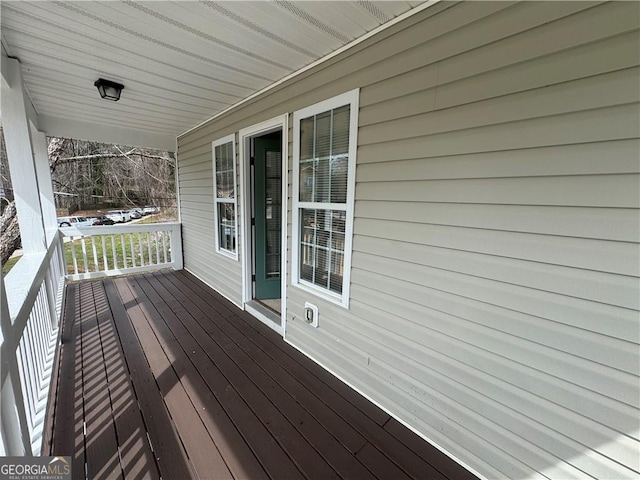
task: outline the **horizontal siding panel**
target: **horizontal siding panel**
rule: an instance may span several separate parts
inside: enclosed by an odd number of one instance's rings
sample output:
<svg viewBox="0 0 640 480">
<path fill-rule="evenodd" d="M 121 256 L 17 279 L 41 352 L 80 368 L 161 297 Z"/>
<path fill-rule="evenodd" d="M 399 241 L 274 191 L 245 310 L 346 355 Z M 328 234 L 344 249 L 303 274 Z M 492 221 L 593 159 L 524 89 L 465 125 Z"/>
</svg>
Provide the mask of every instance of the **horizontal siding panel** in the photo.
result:
<svg viewBox="0 0 640 480">
<path fill-rule="evenodd" d="M 636 293 L 640 291 L 640 280 L 636 277 L 615 275 L 560 266 L 487 255 L 438 247 L 433 247 L 398 241 L 393 241 L 357 235 L 354 240 L 354 250 L 368 255 L 402 261 L 472 276 L 520 286 L 636 310 L 640 309 L 640 298 Z"/>
<path fill-rule="evenodd" d="M 625 432 L 636 415 L 633 408 L 610 399 L 604 399 L 583 388 L 554 377 L 547 377 L 527 365 L 513 361 L 506 365 L 495 353 L 476 348 L 471 337 L 465 338 L 452 332 L 465 330 L 466 321 L 459 317 L 452 317 L 433 309 L 425 310 L 423 306 L 407 302 L 383 292 L 376 292 L 354 285 L 353 315 L 381 328 L 381 335 L 385 336 L 385 345 L 396 346 L 398 352 L 414 358 L 419 358 L 431 370 L 448 376 L 451 380 L 479 391 L 486 391 L 491 398 L 506 405 L 519 405 L 527 416 L 543 420 L 546 414 L 558 430 L 600 445 L 624 432 L 630 435 L 633 444 L 638 441 L 639 432 Z M 549 399 L 541 396 L 550 388 L 565 395 Z M 398 317 L 397 324 L 390 325 L 388 320 L 391 309 Z M 611 422 L 607 421 L 609 410 L 616 411 L 621 415 Z M 506 318 L 513 313 L 503 309 L 502 315 Z M 559 383 L 565 384 L 562 388 L 557 387 Z M 514 322 L 519 319 L 514 315 Z"/>
<path fill-rule="evenodd" d="M 202 164 L 202 170 L 195 170 L 190 172 L 180 173 L 180 181 L 181 183 L 196 179 L 201 179 L 208 178 L 212 185 L 213 173 L 213 169 L 212 165 Z"/>
<path fill-rule="evenodd" d="M 420 328 L 424 327 L 450 335 L 469 344 L 473 344 L 474 340 L 467 328 L 461 328 L 468 322 L 482 326 L 568 353 L 634 375 L 638 373 L 637 350 L 633 343 L 626 338 L 620 338 L 620 333 L 626 329 L 631 335 L 638 334 L 639 325 L 633 323 L 633 315 L 621 316 L 616 317 L 616 311 L 609 312 L 608 317 L 627 324 L 617 331 L 617 336 L 601 333 L 604 328 L 601 324 L 597 324 L 597 314 L 583 321 L 582 317 L 564 318 L 560 320 L 549 319 L 486 303 L 480 299 L 462 298 L 455 298 L 456 293 L 443 291 L 436 288 L 423 289 L 422 297 L 414 296 L 419 286 L 411 286 L 407 293 L 395 300 L 379 291 L 380 287 L 369 293 L 361 283 L 354 283 L 355 292 L 353 297 L 398 317 L 398 331 L 406 335 L 411 331 L 418 329 L 410 338 L 417 344 L 431 347 L 430 342 L 424 343 L 423 334 L 430 338 L 431 333 L 427 331 L 419 332 Z M 412 318 L 419 326 L 412 328 L 399 319 Z M 422 306 L 432 312 L 429 316 L 416 314 Z M 457 334 L 448 331 L 449 325 L 461 332 Z M 435 322 L 427 323 L 427 318 L 433 318 Z M 446 324 L 436 323 L 446 321 Z M 603 321 L 605 317 L 599 317 Z"/>
<path fill-rule="evenodd" d="M 357 218 L 354 223 L 354 230 L 356 234 L 452 249 L 499 256 L 605 272 L 633 276 L 637 276 L 638 270 L 637 246 L 632 243 L 603 241 L 542 235 L 532 235 L 513 232 L 501 232 L 471 228 L 459 228 L 436 225 L 410 224 L 402 222 L 392 222 Z"/>
<path fill-rule="evenodd" d="M 182 220 L 183 224 L 192 224 L 192 225 L 204 222 L 210 223 L 212 229 L 214 227 L 213 218 L 213 206 L 209 209 L 191 209 L 183 210 L 182 215 Z"/>
<path fill-rule="evenodd" d="M 509 179 L 473 179 L 451 180 L 387 182 L 375 182 L 359 184 L 356 190 L 356 199 L 402 202 L 409 201 L 434 201 L 460 203 L 467 203 L 576 206 L 599 207 L 638 208 L 640 201 L 640 175 L 587 175 L 581 176 L 507 178 Z"/>
<path fill-rule="evenodd" d="M 357 183 L 388 181 L 417 180 L 437 180 L 541 176 L 590 175 L 607 174 L 640 173 L 640 164 L 638 157 L 640 141 L 634 139 L 611 142 L 591 143 L 472 154 L 457 155 L 373 163 L 359 164 L 357 168 Z M 610 155 L 613 150 L 616 154 Z"/>
<path fill-rule="evenodd" d="M 195 192 L 204 191 L 208 190 L 213 197 L 213 180 L 212 175 L 208 177 L 201 172 L 200 176 L 198 177 L 186 179 L 181 178 L 181 189 L 186 192 L 190 193 Z"/>
<path fill-rule="evenodd" d="M 635 408 L 639 407 L 637 376 L 605 367 L 595 362 L 578 359 L 571 355 L 542 345 L 524 341 L 478 326 L 466 325 L 473 337 L 474 345 L 502 356 L 506 359 L 512 358 L 515 353 L 518 361 L 544 372 L 577 384 L 595 392 L 627 404 Z M 368 275 L 372 279 L 386 279 L 387 288 L 394 284 L 401 288 L 408 288 L 412 285 L 442 290 L 469 298 L 470 291 L 476 290 L 475 299 L 481 301 L 484 295 L 502 296 L 518 300 L 517 288 L 491 288 L 490 283 L 486 281 L 482 282 L 482 292 L 479 282 L 471 282 L 456 275 L 438 275 L 425 268 L 422 275 L 424 280 L 419 283 L 390 275 L 389 271 L 377 266 L 378 271 L 364 270 L 354 267 L 352 273 L 353 282 L 362 284 L 362 278 Z M 513 309 L 539 317 L 547 302 L 546 295 L 538 295 L 533 300 L 536 304 L 532 311 L 521 307 Z"/>
<path fill-rule="evenodd" d="M 345 322 L 344 327 L 333 333 L 337 338 L 341 338 L 367 352 L 370 356 L 369 367 L 371 371 L 384 370 L 384 377 L 393 377 L 392 382 L 397 386 L 404 384 L 403 390 L 419 402 L 434 405 L 439 399 L 433 399 L 431 391 L 436 391 L 443 396 L 438 410 L 446 415 L 454 404 L 471 405 L 468 420 L 462 422 L 468 425 L 473 418 L 482 417 L 492 423 L 492 429 L 500 431 L 499 423 L 504 423 L 504 417 L 509 418 L 509 432 L 503 434 L 509 436 L 515 433 L 518 441 L 538 451 L 540 465 L 559 463 L 557 457 L 550 459 L 550 454 L 566 458 L 579 457 L 579 463 L 591 463 L 582 467 L 599 473 L 599 478 L 616 478 L 631 473 L 606 457 L 597 459 L 581 458 L 580 454 L 584 444 L 598 450 L 599 441 L 614 439 L 620 434 L 593 423 L 596 431 L 588 430 L 579 435 L 573 430 L 574 438 L 570 438 L 533 420 L 550 423 L 545 411 L 541 411 L 539 407 L 534 411 L 535 419 L 523 414 L 518 401 L 511 401 L 510 405 L 518 405 L 518 410 L 510 409 L 503 403 L 479 394 L 467 385 L 459 383 L 431 368 L 426 364 L 420 364 L 416 360 L 424 360 L 418 354 L 405 359 L 401 352 L 406 351 L 407 344 L 390 332 L 372 327 L 363 330 L 350 322 Z M 638 442 L 628 439 L 626 448 L 613 452 L 615 460 L 621 462 L 633 461 Z M 561 463 L 553 478 L 565 478 L 568 474 L 575 478 L 582 478 L 584 473 L 573 468 L 568 468 Z M 358 316 L 364 319 L 375 312 L 366 307 Z M 556 417 L 561 417 L 565 410 L 550 406 Z M 491 392 L 494 385 L 486 386 L 480 390 Z M 430 385 L 429 392 L 417 385 Z M 497 390 L 509 389 L 513 387 L 507 386 Z M 619 447 L 626 442 L 619 442 Z"/>
<path fill-rule="evenodd" d="M 586 478 L 585 470 L 595 474 L 597 478 L 632 478 L 635 472 L 606 457 L 595 452 L 584 454 L 585 446 L 574 441 L 522 415 L 517 411 L 496 403 L 490 407 L 482 404 L 482 397 L 476 392 L 465 388 L 455 399 L 441 393 L 445 388 L 437 382 L 433 380 L 433 389 L 415 385 L 425 385 L 416 381 L 409 373 L 413 370 L 410 363 L 401 371 L 393 369 L 385 362 L 372 357 L 370 364 L 370 371 L 376 374 L 387 389 L 398 389 L 406 394 L 401 399 L 407 408 L 416 403 L 416 397 L 426 396 L 436 411 L 444 411 L 449 416 L 460 419 L 461 423 L 475 432 L 483 432 L 484 439 L 491 438 L 493 444 L 509 444 L 514 457 L 523 461 L 532 470 L 542 472 L 547 478 L 580 479 Z M 514 474 L 507 478 L 537 478 L 535 474 L 530 473 L 525 476 Z M 482 408 L 482 415 L 467 406 L 470 405 Z M 561 458 L 570 458 L 570 462 L 563 462 Z"/>
<path fill-rule="evenodd" d="M 188 142 L 180 142 L 179 147 L 178 154 L 187 158 L 203 156 L 208 154 L 209 158 L 211 159 L 212 150 L 211 143 L 214 140 L 224 137 L 224 135 L 219 136 L 210 141 L 198 142 L 192 140 Z"/>
<path fill-rule="evenodd" d="M 480 133 L 489 136 L 490 141 L 493 134 L 501 133 L 505 145 L 494 150 L 506 150 L 511 141 L 522 141 L 508 137 L 515 135 L 523 135 L 531 139 L 540 137 L 546 142 L 521 145 L 517 143 L 512 148 L 528 146 L 563 145 L 571 143 L 582 143 L 595 140 L 612 140 L 634 138 L 634 134 L 638 129 L 638 103 L 626 104 L 598 109 L 597 114 L 591 111 L 569 112 L 559 112 L 551 117 L 535 118 L 525 117 L 521 119 L 486 125 L 479 121 L 477 126 L 465 127 L 463 122 L 453 122 L 439 130 L 433 127 L 438 123 L 427 121 L 421 117 L 420 121 L 391 123 L 384 132 L 376 125 L 361 127 L 358 134 L 358 143 L 362 145 L 377 144 L 404 139 L 427 136 L 432 138 L 453 133 L 469 138 L 469 142 Z M 628 120 L 627 127 L 618 126 L 619 131 L 612 131 L 596 120 L 608 117 L 615 120 Z M 588 132 L 596 136 L 589 138 L 583 135 Z"/>
<path fill-rule="evenodd" d="M 481 371 L 492 377 L 505 381 L 522 391 L 531 393 L 620 432 L 624 432 L 637 439 L 638 433 L 630 429 L 637 420 L 637 410 L 632 406 L 601 395 L 589 389 L 533 368 L 529 365 L 518 361 L 519 358 L 515 350 L 507 360 L 475 345 L 470 331 L 468 341 L 463 341 L 459 338 L 459 332 L 465 331 L 465 322 L 454 316 L 435 310 L 424 308 L 421 304 L 420 290 L 409 286 L 404 286 L 395 281 L 390 281 L 384 292 L 371 290 L 358 284 L 354 286 L 354 299 L 363 298 L 367 303 L 376 306 L 384 300 L 388 300 L 384 308 L 368 321 L 373 321 L 380 316 L 380 322 L 388 324 L 390 315 L 398 316 L 398 322 L 389 326 L 413 340 L 411 348 L 420 350 L 420 344 L 428 348 L 422 353 L 428 357 L 435 355 L 443 355 L 453 361 L 452 366 L 461 361 L 464 365 Z M 451 366 L 442 371 L 455 376 L 459 374 L 461 383 L 467 377 Z M 480 386 L 480 378 L 470 384 Z M 373 296 L 379 297 L 380 301 L 370 301 Z M 404 322 L 403 317 L 412 319 Z M 412 356 L 406 347 L 407 355 Z M 387 311 L 393 309 L 392 313 Z"/>
<path fill-rule="evenodd" d="M 481 73 L 471 72 L 471 76 L 450 80 L 439 78 L 438 73 L 439 63 L 432 64 L 384 79 L 361 90 L 360 107 L 374 106 L 392 99 L 437 87 L 437 94 L 432 108 L 436 110 L 515 93 L 638 66 L 640 62 L 639 54 L 639 33 L 635 31 L 614 36 L 594 44 L 590 42 L 585 45 L 581 45 L 545 55 L 527 62 L 519 62 Z M 463 55 L 473 55 L 474 50 Z M 593 61 L 594 57 L 599 58 L 598 62 Z"/>
<path fill-rule="evenodd" d="M 573 80 L 638 66 L 640 62 L 639 51 L 640 34 L 637 30 L 615 36 L 596 43 L 589 43 L 543 56 L 524 63 L 518 63 L 482 74 L 447 82 L 440 78 L 435 106 L 436 110 L 480 100 Z M 599 58 L 596 63 L 593 58 Z"/>
<path fill-rule="evenodd" d="M 635 242 L 640 236 L 640 218 L 634 209 L 614 209 L 575 207 L 469 204 L 403 202 L 400 206 L 396 203 L 373 200 L 363 201 L 356 203 L 356 218 L 374 219 L 398 222 L 415 223 L 459 227 L 478 228 L 486 230 L 497 230 L 545 235 L 573 237 L 590 239 Z"/>
<path fill-rule="evenodd" d="M 612 4 L 604 4 L 594 7 L 592 3 L 581 4 L 593 7 L 573 15 L 508 38 L 482 49 L 476 49 L 465 56 L 461 55 L 452 57 L 440 65 L 439 76 L 444 82 L 467 76 L 469 71 L 480 72 L 530 60 L 554 52 L 603 39 L 638 29 L 638 4 L 634 2 L 620 2 Z M 536 8 L 535 4 L 530 4 L 531 8 Z"/>
<path fill-rule="evenodd" d="M 202 154 L 202 155 L 195 156 L 190 158 L 185 158 L 183 163 L 182 157 L 180 157 L 180 161 L 179 168 L 180 173 L 189 173 L 195 171 L 199 171 L 204 170 L 206 165 L 210 165 L 212 168 L 212 159 L 211 155 Z"/>
<path fill-rule="evenodd" d="M 364 143 L 370 143 L 369 137 L 374 137 L 379 142 L 397 138 L 397 132 L 403 132 L 403 136 L 410 137 L 509 122 L 624 104 L 640 100 L 640 76 L 638 68 L 630 68 L 624 70 L 522 92 L 439 110 L 435 108 L 436 89 L 431 89 L 404 96 L 361 109 L 359 123 Z"/>
<path fill-rule="evenodd" d="M 210 203 L 206 203 L 185 201 L 181 202 L 182 208 L 182 214 L 193 211 L 202 212 L 210 212 L 213 216 L 213 196 Z"/>
<path fill-rule="evenodd" d="M 539 118 L 504 124 L 410 138 L 400 133 L 400 138 L 393 141 L 377 142 L 375 138 L 371 138 L 372 144 L 365 144 L 359 135 L 358 161 L 363 163 L 463 154 L 574 144 L 637 138 L 638 123 L 638 104 L 630 104 L 589 111 L 563 114 L 548 118 Z M 602 118 L 607 118 L 608 122 L 602 122 Z"/>
<path fill-rule="evenodd" d="M 467 321 L 471 321 L 477 326 L 489 326 L 494 330 L 547 346 L 563 352 L 635 375 L 640 375 L 640 366 L 634 361 L 637 357 L 637 347 L 627 339 L 618 339 L 611 337 L 602 338 L 600 334 L 586 330 L 579 318 L 569 326 L 550 319 L 528 313 L 517 312 L 514 308 L 507 310 L 501 306 L 497 306 L 486 302 L 482 303 L 482 297 L 471 299 L 454 299 L 453 295 L 460 295 L 457 291 L 440 290 L 435 287 L 447 287 L 446 283 L 442 284 L 432 281 L 427 281 L 428 289 L 421 304 L 425 307 L 439 310 L 444 313 L 453 314 Z M 365 265 L 357 268 L 384 276 L 384 271 L 371 260 L 371 266 Z M 640 326 L 629 321 L 628 330 L 640 336 Z M 429 269 L 423 269 L 425 278 L 429 276 Z M 403 277 L 393 276 L 402 281 L 410 281 Z M 464 340 L 468 334 L 464 332 L 459 337 Z M 384 305 L 376 303 L 379 308 L 385 309 Z M 383 257 L 382 263 L 391 263 Z M 543 302 L 544 296 L 540 294 L 540 301 Z M 455 312 L 451 305 L 456 304 Z M 472 337 L 465 341 L 473 342 Z M 611 314 L 616 314 L 614 309 Z"/>
<path fill-rule="evenodd" d="M 490 5 L 477 5 L 476 20 L 465 24 L 460 20 L 469 14 L 469 20 L 473 19 L 471 10 L 460 5 L 445 12 L 437 17 L 442 23 L 431 24 L 417 35 L 420 40 L 411 43 L 407 41 L 404 45 L 412 45 L 409 49 L 390 52 L 393 56 L 387 57 L 385 62 L 378 61 L 367 73 L 369 78 L 384 79 L 397 76 L 424 66 L 467 55 L 474 56 L 476 52 L 493 49 L 496 44 L 513 41 L 514 36 L 524 31 L 532 32 L 527 40 L 527 52 L 534 57 L 548 54 L 557 51 L 557 45 L 544 44 L 544 50 L 536 37 L 550 34 L 543 28 L 562 17 L 574 14 L 594 6 L 594 3 L 566 2 L 557 2 L 545 9 L 541 9 L 525 2 L 512 6 L 503 2 Z M 489 59 L 481 64 L 474 62 L 471 69 L 449 76 L 438 74 L 438 83 L 443 83 L 521 62 L 523 58 L 505 60 L 499 56 Z M 618 31 L 615 26 L 608 24 L 602 26 L 599 31 L 591 31 L 581 35 L 581 40 L 573 45 L 590 42 L 601 36 L 608 36 Z M 368 106 L 370 99 L 383 98 L 390 93 L 383 93 L 373 90 L 370 95 L 364 89 L 363 93 L 362 104 Z M 498 13 L 487 15 L 493 7 Z M 453 19 L 449 22 L 445 21 L 447 13 Z M 567 44 L 567 38 L 563 38 L 561 44 Z M 427 76 L 425 87 L 430 85 Z M 389 73 L 391 67 L 396 67 Z M 596 15 L 589 13 L 590 17 Z"/>
<path fill-rule="evenodd" d="M 213 200 L 212 189 L 210 188 L 199 187 L 195 188 L 190 188 L 185 191 L 181 190 L 180 195 L 186 202 L 190 202 L 204 204 L 212 204 Z"/>
</svg>

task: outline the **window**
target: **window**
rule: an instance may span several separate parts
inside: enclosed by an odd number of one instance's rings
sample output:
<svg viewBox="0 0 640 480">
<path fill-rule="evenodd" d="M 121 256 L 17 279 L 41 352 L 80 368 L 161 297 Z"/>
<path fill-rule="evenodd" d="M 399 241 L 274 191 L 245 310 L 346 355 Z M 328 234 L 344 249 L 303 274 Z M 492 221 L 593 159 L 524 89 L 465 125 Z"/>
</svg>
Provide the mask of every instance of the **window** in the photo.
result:
<svg viewBox="0 0 640 480">
<path fill-rule="evenodd" d="M 292 268 L 293 284 L 348 308 L 354 197 L 357 136 L 358 102 L 359 90 L 354 90 L 294 113 L 293 174 L 293 229 Z"/>
<path fill-rule="evenodd" d="M 213 142 L 212 141 L 214 178 L 214 214 L 216 251 L 237 260 L 237 230 L 236 207 L 236 174 L 235 135 L 233 134 Z"/>
</svg>

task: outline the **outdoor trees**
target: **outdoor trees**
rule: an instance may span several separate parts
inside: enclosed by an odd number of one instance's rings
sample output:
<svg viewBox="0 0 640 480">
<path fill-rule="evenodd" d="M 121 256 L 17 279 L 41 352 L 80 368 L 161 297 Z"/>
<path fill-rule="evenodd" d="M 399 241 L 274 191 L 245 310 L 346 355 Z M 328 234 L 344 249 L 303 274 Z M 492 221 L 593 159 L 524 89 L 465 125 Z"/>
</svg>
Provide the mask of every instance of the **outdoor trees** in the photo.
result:
<svg viewBox="0 0 640 480">
<path fill-rule="evenodd" d="M 77 140 L 50 137 L 48 145 L 48 156 L 57 207 L 69 213 L 81 209 L 120 207 L 127 208 L 149 204 L 172 208 L 175 204 L 174 157 L 172 152 Z M 0 128 L 0 214 L 0 258 L 2 265 L 20 245 L 20 238 L 8 169 L 4 139 Z"/>
</svg>

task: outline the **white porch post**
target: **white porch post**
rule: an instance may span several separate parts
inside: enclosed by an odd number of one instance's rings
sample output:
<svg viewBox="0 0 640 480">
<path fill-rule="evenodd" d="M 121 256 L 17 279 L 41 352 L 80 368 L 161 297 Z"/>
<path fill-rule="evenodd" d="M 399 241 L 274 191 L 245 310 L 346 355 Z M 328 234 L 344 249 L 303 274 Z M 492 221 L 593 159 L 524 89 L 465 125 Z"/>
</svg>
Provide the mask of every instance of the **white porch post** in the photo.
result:
<svg viewBox="0 0 640 480">
<path fill-rule="evenodd" d="M 29 101 L 24 91 L 19 61 L 2 55 L 2 83 L 1 94 L 3 125 L 8 159 L 21 235 L 23 250 L 26 254 L 46 251 L 46 239 L 37 176 L 32 147 L 30 126 L 25 102 Z"/>
<path fill-rule="evenodd" d="M 40 201 L 42 212 L 42 216 L 46 237 L 49 242 L 58 233 L 58 227 L 54 195 L 48 156 L 46 134 L 37 130 L 35 126 L 30 121 L 31 137 L 37 178 L 40 196 Z"/>
</svg>

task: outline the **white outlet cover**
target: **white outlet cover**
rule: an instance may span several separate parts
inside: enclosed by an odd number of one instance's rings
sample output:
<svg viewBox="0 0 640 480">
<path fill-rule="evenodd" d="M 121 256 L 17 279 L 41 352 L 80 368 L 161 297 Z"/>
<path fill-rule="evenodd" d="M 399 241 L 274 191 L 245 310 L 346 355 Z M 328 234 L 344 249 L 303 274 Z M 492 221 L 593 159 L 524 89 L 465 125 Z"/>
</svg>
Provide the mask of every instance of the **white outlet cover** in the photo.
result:
<svg viewBox="0 0 640 480">
<path fill-rule="evenodd" d="M 318 324 L 319 314 L 317 306 L 306 301 L 304 307 L 305 310 L 303 319 L 304 318 L 309 324 L 315 328 L 318 328 Z M 312 315 L 312 321 L 308 322 L 307 317 L 309 319 L 308 314 Z"/>
</svg>

